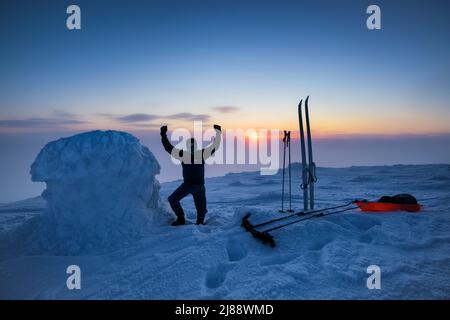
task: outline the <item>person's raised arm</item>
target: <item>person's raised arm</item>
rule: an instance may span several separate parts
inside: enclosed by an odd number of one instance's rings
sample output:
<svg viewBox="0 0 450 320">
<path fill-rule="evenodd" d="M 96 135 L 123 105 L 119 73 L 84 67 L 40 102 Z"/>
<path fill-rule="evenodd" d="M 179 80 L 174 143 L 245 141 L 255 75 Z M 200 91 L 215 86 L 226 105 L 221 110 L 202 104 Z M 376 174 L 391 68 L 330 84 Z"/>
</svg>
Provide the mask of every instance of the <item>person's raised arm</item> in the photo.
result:
<svg viewBox="0 0 450 320">
<path fill-rule="evenodd" d="M 215 124 L 214 127 L 216 134 L 213 142 L 207 147 L 203 150 L 203 159 L 205 160 L 212 156 L 219 147 L 221 142 L 221 126 Z"/>
<path fill-rule="evenodd" d="M 173 157 L 179 160 L 181 160 L 183 155 L 182 152 L 182 150 L 175 148 L 170 142 L 167 136 L 167 130 L 168 130 L 167 126 L 162 126 L 160 130 L 161 139 L 164 149 Z"/>
</svg>

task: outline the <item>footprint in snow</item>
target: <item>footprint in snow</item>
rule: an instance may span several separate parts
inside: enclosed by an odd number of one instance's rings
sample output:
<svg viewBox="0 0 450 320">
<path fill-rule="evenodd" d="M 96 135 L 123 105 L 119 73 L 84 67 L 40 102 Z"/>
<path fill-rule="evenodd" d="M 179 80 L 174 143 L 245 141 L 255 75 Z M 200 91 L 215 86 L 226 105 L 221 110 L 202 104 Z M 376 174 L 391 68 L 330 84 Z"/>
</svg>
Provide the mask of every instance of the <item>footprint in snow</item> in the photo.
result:
<svg viewBox="0 0 450 320">
<path fill-rule="evenodd" d="M 209 267 L 211 268 L 207 271 L 206 276 L 205 283 L 206 287 L 210 289 L 214 289 L 218 288 L 223 284 L 226 279 L 227 273 L 233 269 L 234 265 L 233 264 L 225 263 L 220 263 L 217 265 Z"/>
<path fill-rule="evenodd" d="M 247 255 L 247 251 L 243 244 L 238 241 L 237 239 L 233 238 L 232 238 L 228 240 L 226 247 L 227 252 L 229 260 L 230 261 L 239 261 L 246 257 Z"/>
</svg>

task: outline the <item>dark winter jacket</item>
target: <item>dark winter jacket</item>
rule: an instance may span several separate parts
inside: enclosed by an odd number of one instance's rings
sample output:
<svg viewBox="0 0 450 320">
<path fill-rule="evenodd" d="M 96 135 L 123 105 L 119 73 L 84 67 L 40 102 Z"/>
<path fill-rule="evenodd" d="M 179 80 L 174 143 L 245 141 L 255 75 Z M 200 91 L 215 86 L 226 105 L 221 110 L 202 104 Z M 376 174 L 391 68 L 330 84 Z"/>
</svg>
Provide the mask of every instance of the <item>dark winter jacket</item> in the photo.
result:
<svg viewBox="0 0 450 320">
<path fill-rule="evenodd" d="M 204 184 L 204 168 L 205 160 L 214 154 L 221 142 L 221 132 L 219 129 L 215 129 L 216 135 L 212 144 L 203 149 L 197 150 L 195 142 L 192 143 L 189 151 L 175 148 L 170 142 L 166 133 L 161 133 L 162 144 L 163 144 L 165 150 L 175 158 L 181 161 L 184 182 L 190 184 L 199 185 Z"/>
</svg>

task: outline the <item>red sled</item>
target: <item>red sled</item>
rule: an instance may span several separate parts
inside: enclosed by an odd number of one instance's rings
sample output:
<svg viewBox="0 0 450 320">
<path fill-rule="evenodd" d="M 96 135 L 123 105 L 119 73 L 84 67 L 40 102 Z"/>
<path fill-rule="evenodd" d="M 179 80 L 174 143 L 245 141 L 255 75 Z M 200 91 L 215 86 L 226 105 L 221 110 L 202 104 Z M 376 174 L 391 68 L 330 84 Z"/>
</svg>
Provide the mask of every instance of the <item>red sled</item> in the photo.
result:
<svg viewBox="0 0 450 320">
<path fill-rule="evenodd" d="M 420 204 L 401 204 L 397 203 L 379 202 L 359 201 L 355 201 L 356 205 L 364 212 L 389 212 L 396 211 L 419 212 L 422 207 Z"/>
</svg>

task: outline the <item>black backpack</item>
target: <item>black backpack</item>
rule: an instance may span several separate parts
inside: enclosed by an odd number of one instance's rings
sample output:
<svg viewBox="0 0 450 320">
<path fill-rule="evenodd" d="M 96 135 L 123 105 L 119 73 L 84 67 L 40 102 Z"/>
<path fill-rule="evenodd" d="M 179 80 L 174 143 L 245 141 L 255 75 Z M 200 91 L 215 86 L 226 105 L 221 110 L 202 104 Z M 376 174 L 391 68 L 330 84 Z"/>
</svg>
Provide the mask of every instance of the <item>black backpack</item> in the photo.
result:
<svg viewBox="0 0 450 320">
<path fill-rule="evenodd" d="M 409 194 L 397 194 L 399 195 L 391 196 L 382 196 L 378 201 L 378 202 L 387 203 L 406 204 L 418 204 L 417 199 L 413 196 Z"/>
</svg>

